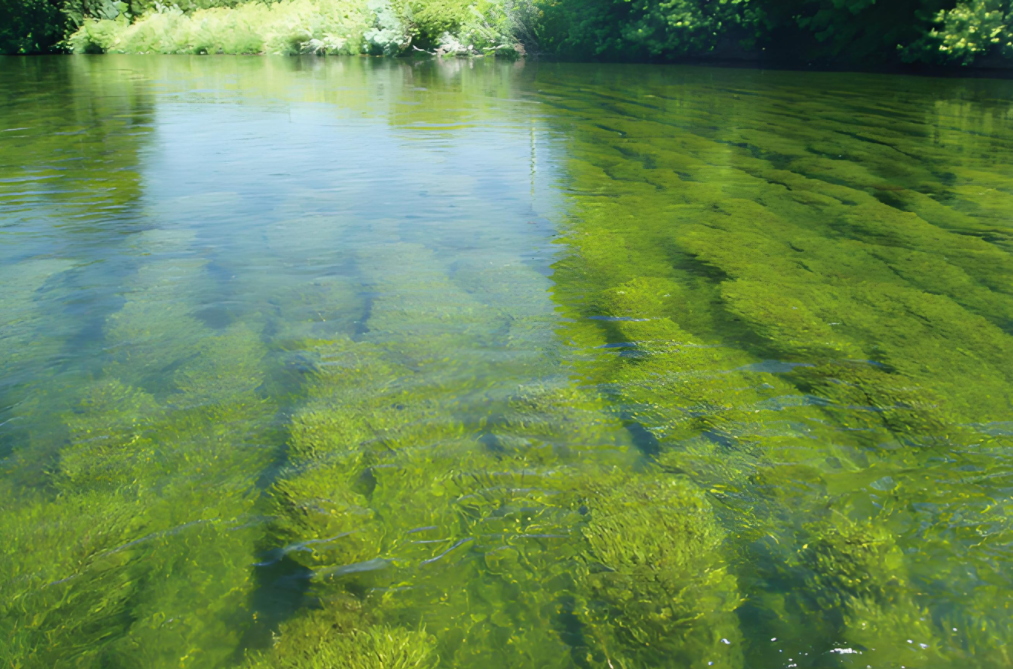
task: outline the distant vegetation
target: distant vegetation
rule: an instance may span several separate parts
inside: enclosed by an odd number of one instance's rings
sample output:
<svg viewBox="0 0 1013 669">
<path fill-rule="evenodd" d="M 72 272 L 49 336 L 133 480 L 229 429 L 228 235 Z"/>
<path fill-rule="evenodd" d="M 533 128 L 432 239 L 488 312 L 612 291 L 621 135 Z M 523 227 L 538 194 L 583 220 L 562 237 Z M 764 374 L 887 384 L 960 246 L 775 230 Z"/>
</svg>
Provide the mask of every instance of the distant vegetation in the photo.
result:
<svg viewBox="0 0 1013 669">
<path fill-rule="evenodd" d="M 375 54 L 393 56 L 425 51 L 441 55 L 520 55 L 527 52 L 578 60 L 665 61 L 692 59 L 758 59 L 772 63 L 863 66 L 906 63 L 932 65 L 998 65 L 1013 62 L 1013 0 L 180 0 L 164 3 L 153 0 L 0 0 L 0 53 L 86 52 L 159 53 Z"/>
</svg>

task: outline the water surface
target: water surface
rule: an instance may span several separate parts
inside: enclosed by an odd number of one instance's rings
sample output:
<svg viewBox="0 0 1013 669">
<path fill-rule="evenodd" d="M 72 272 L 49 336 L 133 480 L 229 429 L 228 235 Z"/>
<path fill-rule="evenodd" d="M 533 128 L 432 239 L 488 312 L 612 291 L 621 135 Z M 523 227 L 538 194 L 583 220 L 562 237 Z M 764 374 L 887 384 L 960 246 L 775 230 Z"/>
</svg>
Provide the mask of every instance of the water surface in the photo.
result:
<svg viewBox="0 0 1013 669">
<path fill-rule="evenodd" d="M 1013 82 L 666 67 L 373 60 L 102 56 L 0 60 L 0 667 L 613 667 L 1004 667 L 1010 664 L 1013 551 L 1013 233 Z"/>
</svg>

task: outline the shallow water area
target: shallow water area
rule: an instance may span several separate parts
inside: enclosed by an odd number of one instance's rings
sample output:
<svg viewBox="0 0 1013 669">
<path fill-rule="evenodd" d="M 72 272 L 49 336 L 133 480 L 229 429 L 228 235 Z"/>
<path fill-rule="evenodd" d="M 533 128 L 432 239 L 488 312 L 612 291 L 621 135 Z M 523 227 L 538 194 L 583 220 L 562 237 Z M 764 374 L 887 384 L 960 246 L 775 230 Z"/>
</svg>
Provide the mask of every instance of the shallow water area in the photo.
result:
<svg viewBox="0 0 1013 669">
<path fill-rule="evenodd" d="M 1013 546 L 1013 232 L 1013 82 L 674 67 L 372 59 L 367 58 L 82 57 L 0 58 L 0 615 L 0 667 L 674 667 L 1009 667 Z"/>
</svg>

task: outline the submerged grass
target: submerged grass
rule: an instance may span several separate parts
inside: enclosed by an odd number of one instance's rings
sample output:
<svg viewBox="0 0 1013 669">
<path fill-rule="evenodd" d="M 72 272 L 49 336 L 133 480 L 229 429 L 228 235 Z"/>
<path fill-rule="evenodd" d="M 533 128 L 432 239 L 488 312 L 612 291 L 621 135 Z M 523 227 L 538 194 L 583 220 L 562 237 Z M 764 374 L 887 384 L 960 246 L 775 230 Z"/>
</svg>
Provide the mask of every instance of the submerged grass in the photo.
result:
<svg viewBox="0 0 1013 669">
<path fill-rule="evenodd" d="M 266 450 L 249 446 L 273 412 L 257 395 L 263 349 L 258 334 L 243 327 L 214 335 L 188 314 L 187 290 L 196 286 L 202 266 L 169 262 L 151 263 L 140 273 L 122 310 L 110 319 L 109 342 L 120 354 L 93 381 L 80 385 L 72 412 L 55 417 L 65 425 L 66 441 L 46 467 L 46 491 L 34 493 L 4 513 L 5 559 L 0 572 L 4 588 L 4 637 L 12 638 L 10 666 L 56 666 L 69 660 L 84 666 L 157 666 L 174 656 L 182 666 L 212 666 L 233 654 L 247 622 L 240 615 L 253 584 L 249 565 L 253 535 L 242 527 L 257 498 L 252 479 L 270 457 Z M 145 308 L 165 290 L 175 291 L 179 311 Z M 42 446 L 21 451 L 13 468 L 34 467 L 31 457 L 52 452 Z M 162 378 L 158 393 L 143 390 L 156 376 Z M 192 344 L 182 348 L 177 337 L 184 331 Z M 40 554 L 48 556 L 44 571 L 36 564 Z M 193 602 L 204 602 L 198 615 L 193 614 Z M 46 508 L 57 515 L 42 519 Z"/>
<path fill-rule="evenodd" d="M 240 192 L 174 201 L 174 215 L 202 223 L 134 232 L 129 242 L 143 252 L 101 325 L 100 356 L 70 376 L 41 374 L 30 389 L 7 392 L 19 446 L 3 455 L 0 483 L 0 662 L 13 667 L 217 667 L 592 668 L 807 666 L 1003 667 L 1009 665 L 1008 564 L 1013 531 L 1007 503 L 1013 263 L 1002 219 L 1013 206 L 990 147 L 1003 139 L 971 113 L 927 112 L 918 88 L 892 99 L 867 79 L 883 109 L 847 86 L 803 99 L 791 76 L 686 71 L 631 85 L 626 71 L 549 68 L 539 72 L 537 99 L 564 132 L 566 212 L 550 268 L 531 260 L 533 214 L 490 211 L 482 181 L 416 177 L 420 206 L 401 219 L 375 216 L 388 191 L 359 183 L 330 200 L 296 191 L 260 224 L 223 213 L 244 205 Z M 44 338 L 55 290 L 73 279 L 73 264 L 29 255 L 9 273 L 0 336 L 19 345 L 4 370 L 39 370 L 67 340 Z M 923 137 L 952 134 L 966 150 L 956 159 Z M 436 223 L 418 221 L 431 190 L 455 205 L 430 209 Z M 421 65 L 404 76 L 440 90 Z M 433 130 L 442 151 L 455 131 Z"/>
<path fill-rule="evenodd" d="M 569 328 L 587 346 L 614 346 L 617 353 L 590 359 L 585 374 L 609 385 L 635 421 L 655 436 L 658 465 L 705 484 L 733 524 L 740 582 L 785 584 L 747 597 L 739 615 L 758 627 L 747 665 L 767 666 L 782 652 L 815 657 L 814 666 L 831 666 L 835 654 L 862 653 L 861 664 L 1001 667 L 1009 619 L 995 604 L 991 578 L 969 578 L 960 604 L 934 590 L 939 578 L 929 567 L 941 554 L 992 573 L 971 532 L 959 548 L 945 539 L 958 506 L 988 507 L 973 483 L 941 463 L 988 470 L 1008 440 L 981 430 L 1009 414 L 1012 342 L 1006 324 L 1013 307 L 1004 277 L 1013 267 L 1006 244 L 985 239 L 990 224 L 965 212 L 979 208 L 965 184 L 987 179 L 977 166 L 951 166 L 952 187 L 939 182 L 937 146 L 917 140 L 931 122 L 911 118 L 905 131 L 887 132 L 864 115 L 859 134 L 844 113 L 786 132 L 784 115 L 806 106 L 790 92 L 771 98 L 762 83 L 723 92 L 719 82 L 698 91 L 661 85 L 619 95 L 618 79 L 604 111 L 563 82 L 544 88 L 562 114 L 579 119 L 571 150 L 570 251 L 558 267 L 556 294 L 577 321 L 590 318 L 600 323 L 597 334 L 576 323 Z M 734 122 L 682 123 L 714 109 L 708 95 L 729 97 Z M 1008 547 L 1007 521 L 984 517 L 970 525 Z M 753 87 L 766 91 L 743 111 L 736 101 Z M 888 111 L 902 115 L 899 100 Z"/>
</svg>

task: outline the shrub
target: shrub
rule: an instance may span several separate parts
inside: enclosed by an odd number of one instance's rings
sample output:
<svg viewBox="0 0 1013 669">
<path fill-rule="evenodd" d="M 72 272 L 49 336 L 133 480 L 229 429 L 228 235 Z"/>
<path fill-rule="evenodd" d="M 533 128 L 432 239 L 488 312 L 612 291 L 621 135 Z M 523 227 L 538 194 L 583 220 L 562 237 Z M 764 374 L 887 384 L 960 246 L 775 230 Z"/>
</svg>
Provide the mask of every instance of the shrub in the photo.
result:
<svg viewBox="0 0 1013 669">
<path fill-rule="evenodd" d="M 518 31 L 512 8 L 505 3 L 487 0 L 470 6 L 455 35 L 445 33 L 441 36 L 440 47 L 443 52 L 455 55 L 469 55 L 476 52 L 514 56 L 522 54 L 524 49 L 519 46 L 516 36 Z"/>
<path fill-rule="evenodd" d="M 467 18 L 470 4 L 469 0 L 406 0 L 400 4 L 399 9 L 412 25 L 414 39 L 421 48 L 428 48 L 438 45 L 445 34 L 451 34 L 456 33 Z"/>
<path fill-rule="evenodd" d="M 280 3 L 248 3 L 232 9 L 224 8 L 201 9 L 189 14 L 176 7 L 168 8 L 160 7 L 141 16 L 131 25 L 123 14 L 114 19 L 86 19 L 82 25 L 66 42 L 75 53 L 96 53 L 239 54 L 357 53 L 361 52 L 365 34 L 375 19 L 362 0 L 292 0 Z"/>
<path fill-rule="evenodd" d="M 155 6 L 130 23 L 131 14 L 124 2 L 90 9 L 79 7 L 74 16 L 80 19 L 80 27 L 65 41 L 74 53 L 265 54 L 361 54 L 394 56 L 406 51 L 413 42 L 426 47 L 437 45 L 446 53 L 462 55 L 488 53 L 512 55 L 522 52 L 515 37 L 519 24 L 512 9 L 520 3 L 486 0 L 471 6 L 460 1 L 428 3 L 381 0 L 286 0 L 277 3 L 250 2 L 232 7 L 212 7 L 188 13 L 179 7 Z"/>
<path fill-rule="evenodd" d="M 364 50 L 370 54 L 391 56 L 397 55 L 409 45 L 412 39 L 409 23 L 404 19 L 403 12 L 400 12 L 386 0 L 371 0 L 369 8 L 373 15 L 373 27 L 364 34 Z"/>
</svg>

